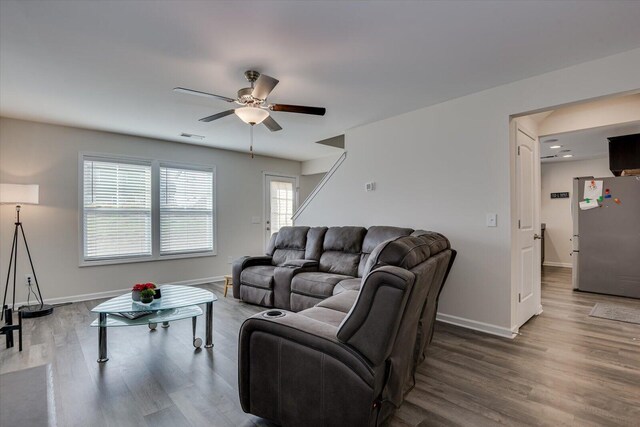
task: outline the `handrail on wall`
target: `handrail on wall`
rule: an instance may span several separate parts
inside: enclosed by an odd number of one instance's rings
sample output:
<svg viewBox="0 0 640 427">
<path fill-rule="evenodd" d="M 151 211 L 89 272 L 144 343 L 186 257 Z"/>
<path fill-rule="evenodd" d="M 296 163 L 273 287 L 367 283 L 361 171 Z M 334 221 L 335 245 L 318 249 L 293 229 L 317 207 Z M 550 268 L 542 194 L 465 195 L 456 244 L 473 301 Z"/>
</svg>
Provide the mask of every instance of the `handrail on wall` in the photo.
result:
<svg viewBox="0 0 640 427">
<path fill-rule="evenodd" d="M 309 195 L 298 208 L 294 214 L 293 213 L 292 220 L 295 221 L 299 216 L 306 208 L 319 192 L 322 188 L 329 180 L 346 158 L 347 152 L 345 151 L 336 161 L 333 165 L 325 175 L 320 181 Z"/>
</svg>

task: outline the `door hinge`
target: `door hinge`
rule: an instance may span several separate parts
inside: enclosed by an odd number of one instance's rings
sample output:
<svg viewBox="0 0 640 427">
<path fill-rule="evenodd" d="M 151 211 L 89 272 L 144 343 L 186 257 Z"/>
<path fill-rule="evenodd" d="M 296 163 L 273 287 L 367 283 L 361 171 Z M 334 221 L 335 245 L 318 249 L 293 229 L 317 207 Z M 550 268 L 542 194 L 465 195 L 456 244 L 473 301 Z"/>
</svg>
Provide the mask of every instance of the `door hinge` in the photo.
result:
<svg viewBox="0 0 640 427">
<path fill-rule="evenodd" d="M 521 293 L 519 293 L 518 296 L 518 302 L 521 303 Z"/>
<path fill-rule="evenodd" d="M 520 146 L 518 146 L 517 149 L 517 154 L 519 157 L 520 153 Z"/>
<path fill-rule="evenodd" d="M 521 220 L 518 220 L 518 229 L 522 228 L 521 227 Z"/>
</svg>

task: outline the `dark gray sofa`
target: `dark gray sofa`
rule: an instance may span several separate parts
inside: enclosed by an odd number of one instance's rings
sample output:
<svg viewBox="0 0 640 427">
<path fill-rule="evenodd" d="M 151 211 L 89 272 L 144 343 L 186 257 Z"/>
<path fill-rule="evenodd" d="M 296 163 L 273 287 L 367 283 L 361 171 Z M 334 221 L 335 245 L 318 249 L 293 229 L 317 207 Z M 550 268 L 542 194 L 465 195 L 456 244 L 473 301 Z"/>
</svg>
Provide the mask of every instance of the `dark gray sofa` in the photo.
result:
<svg viewBox="0 0 640 427">
<path fill-rule="evenodd" d="M 414 230 L 407 228 L 376 226 L 366 229 L 362 227 L 282 227 L 279 232 L 273 235 L 267 249 L 266 256 L 241 258 L 235 261 L 232 268 L 234 297 L 253 304 L 299 311 L 309 308 L 329 297 L 345 290 L 359 290 L 367 259 L 375 247 L 386 240 L 397 237 L 410 235 Z"/>
<path fill-rule="evenodd" d="M 373 426 L 383 423 L 402 402 L 405 394 L 413 386 L 416 367 L 424 359 L 427 346 L 431 339 L 439 295 L 455 257 L 448 240 L 438 233 L 418 231 L 408 236 L 386 239 L 366 253 L 372 246 L 334 245 L 331 238 L 327 247 L 332 251 L 356 254 L 360 248 L 360 260 L 356 263 L 351 256 L 341 258 L 339 270 L 317 264 L 326 274 L 348 276 L 363 260 L 361 286 L 350 290 L 348 282 L 335 294 L 300 312 L 272 309 L 252 316 L 242 324 L 239 340 L 239 391 L 242 408 L 246 411 L 284 426 Z M 355 230 L 342 230 L 338 234 L 346 233 L 352 237 Z M 329 292 L 322 288 L 317 294 Z M 335 282 L 326 280 L 322 277 L 322 283 Z M 335 258 L 331 254 L 323 260 Z"/>
</svg>

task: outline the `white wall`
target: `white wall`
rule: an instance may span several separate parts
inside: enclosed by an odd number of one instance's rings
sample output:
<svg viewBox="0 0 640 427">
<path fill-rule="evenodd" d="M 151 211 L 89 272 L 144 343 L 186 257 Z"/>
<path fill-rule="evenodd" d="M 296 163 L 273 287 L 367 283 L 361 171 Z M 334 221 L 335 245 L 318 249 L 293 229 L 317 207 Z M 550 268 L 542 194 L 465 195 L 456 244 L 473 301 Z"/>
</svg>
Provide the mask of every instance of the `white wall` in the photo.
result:
<svg viewBox="0 0 640 427">
<path fill-rule="evenodd" d="M 302 162 L 301 173 L 304 175 L 309 175 L 328 172 L 333 166 L 343 153 L 341 149 L 340 152 L 334 155 L 308 160 Z"/>
<path fill-rule="evenodd" d="M 263 171 L 277 172 L 293 175 L 300 174 L 300 162 L 257 156 L 253 160 L 246 154 L 191 145 L 81 129 L 4 118 L 0 118 L 0 183 L 32 183 L 40 185 L 40 206 L 23 206 L 22 218 L 44 297 L 66 299 L 71 296 L 96 293 L 127 288 L 136 282 L 149 281 L 160 283 L 191 281 L 215 277 L 230 273 L 228 257 L 263 253 L 263 233 L 261 224 L 251 224 L 251 216 L 263 216 Z M 78 239 L 78 151 L 89 151 L 170 160 L 179 162 L 215 165 L 217 174 L 217 256 L 104 266 L 78 267 L 79 256 Z M 6 274 L 13 232 L 14 206 L 2 205 L 0 209 L 0 274 Z M 23 275 L 27 273 L 25 254 L 21 252 L 16 301 L 24 301 L 26 297 Z"/>
<path fill-rule="evenodd" d="M 545 265 L 571 267 L 572 260 L 570 255 L 572 248 L 571 240 L 573 232 L 571 213 L 571 199 L 550 199 L 550 192 L 573 192 L 573 178 L 585 176 L 604 177 L 612 177 L 613 175 L 609 169 L 609 161 L 608 157 L 596 159 L 564 162 L 543 163 L 541 169 L 541 184 L 542 188 L 541 199 L 541 222 L 546 223 L 545 238 Z"/>
<path fill-rule="evenodd" d="M 506 336 L 515 328 L 515 285 L 512 281 L 511 238 L 514 229 L 510 217 L 512 202 L 510 194 L 514 180 L 510 158 L 515 155 L 510 144 L 509 116 L 605 95 L 640 89 L 640 49 L 631 51 L 498 87 L 353 129 L 346 132 L 346 146 L 349 156 L 332 178 L 297 220 L 297 224 L 362 225 L 386 224 L 435 230 L 446 234 L 459 254 L 440 301 L 440 319 Z M 498 213 L 498 228 L 486 228 L 485 213 Z M 377 181 L 376 191 L 367 193 L 363 187 L 366 181 Z"/>
</svg>

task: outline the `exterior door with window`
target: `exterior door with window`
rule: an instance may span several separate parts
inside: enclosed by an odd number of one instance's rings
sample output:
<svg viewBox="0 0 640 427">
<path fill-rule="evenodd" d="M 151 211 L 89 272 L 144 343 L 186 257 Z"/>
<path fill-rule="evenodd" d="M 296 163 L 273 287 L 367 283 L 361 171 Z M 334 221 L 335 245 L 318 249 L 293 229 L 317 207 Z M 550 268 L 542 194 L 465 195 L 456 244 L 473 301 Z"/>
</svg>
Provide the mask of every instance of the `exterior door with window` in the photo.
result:
<svg viewBox="0 0 640 427">
<path fill-rule="evenodd" d="M 265 230 L 265 245 L 268 244 L 270 238 L 273 233 L 278 232 L 281 227 L 293 225 L 292 217 L 297 207 L 297 177 L 293 176 L 285 176 L 281 175 L 265 174 L 264 186 L 265 202 L 265 216 L 264 220 Z"/>
</svg>

